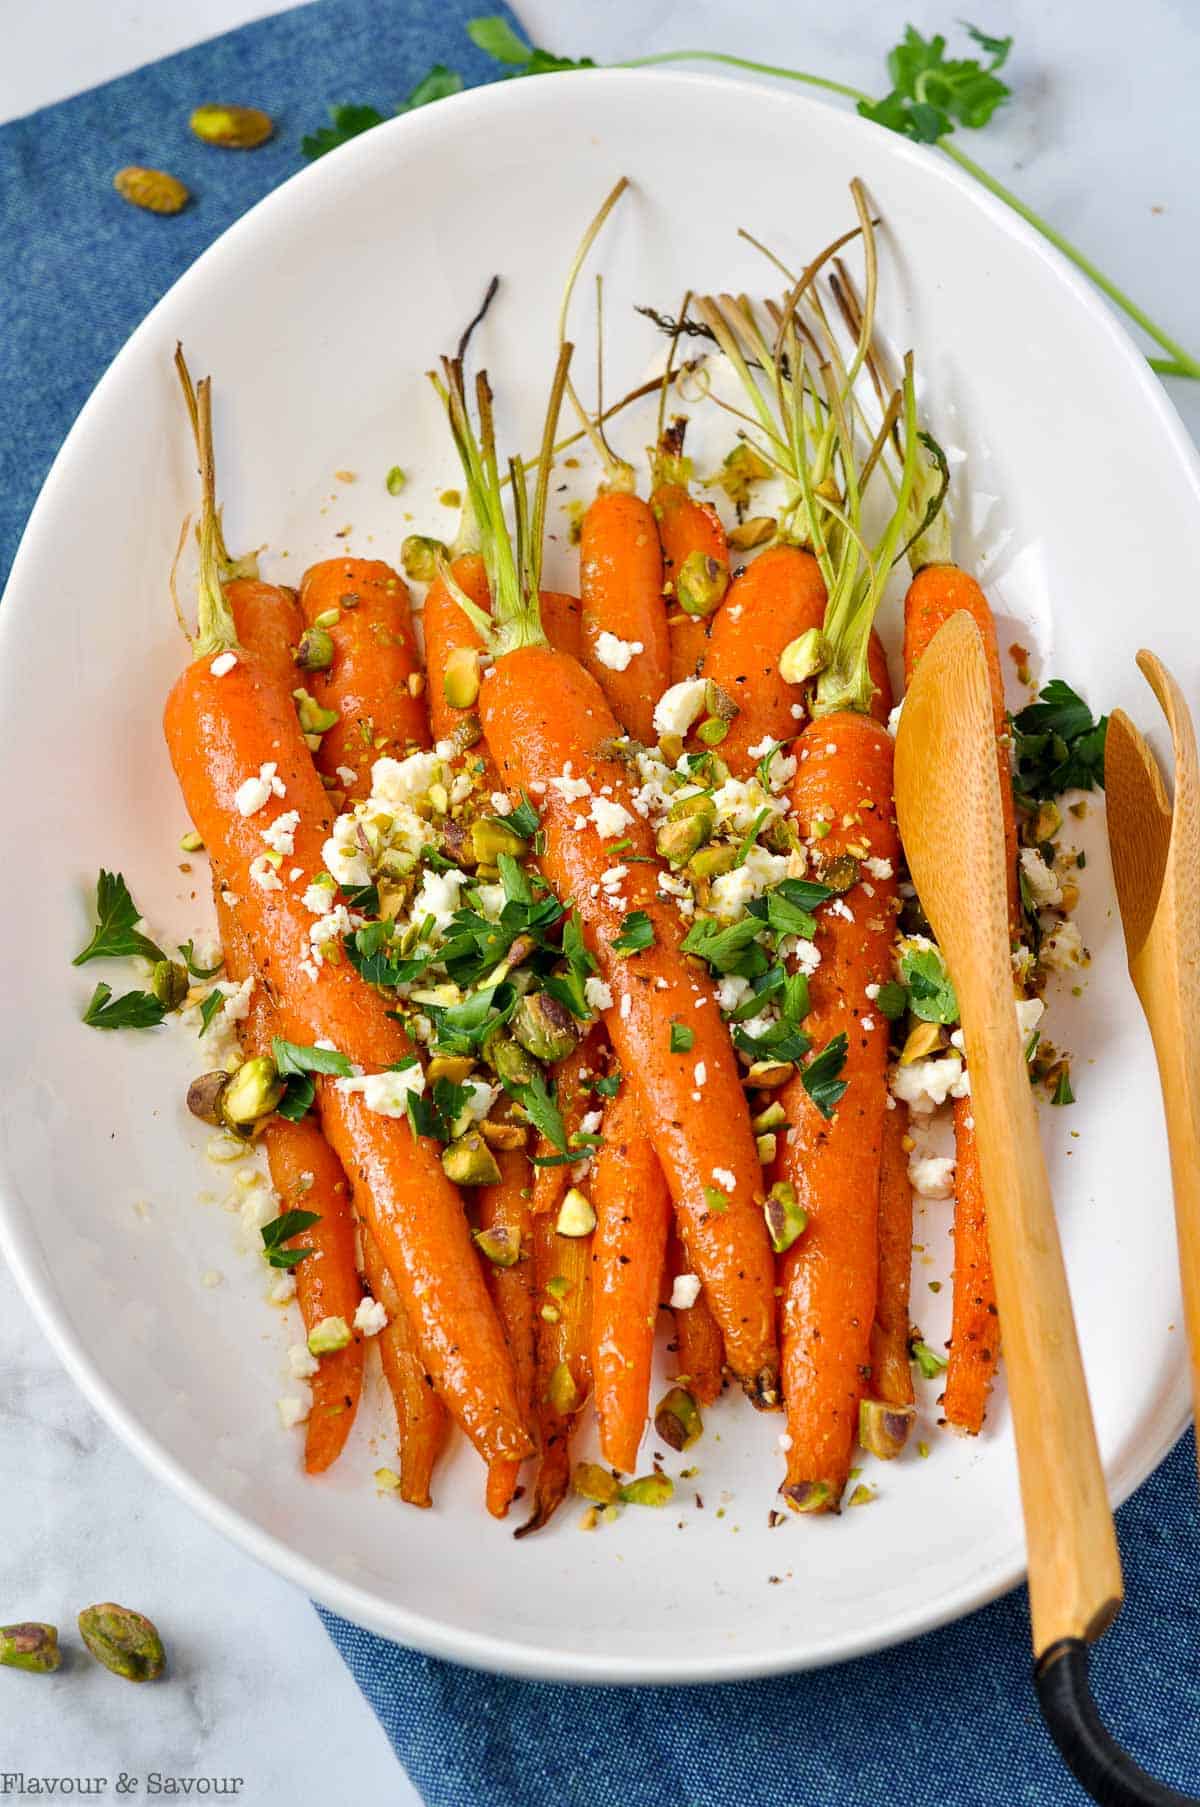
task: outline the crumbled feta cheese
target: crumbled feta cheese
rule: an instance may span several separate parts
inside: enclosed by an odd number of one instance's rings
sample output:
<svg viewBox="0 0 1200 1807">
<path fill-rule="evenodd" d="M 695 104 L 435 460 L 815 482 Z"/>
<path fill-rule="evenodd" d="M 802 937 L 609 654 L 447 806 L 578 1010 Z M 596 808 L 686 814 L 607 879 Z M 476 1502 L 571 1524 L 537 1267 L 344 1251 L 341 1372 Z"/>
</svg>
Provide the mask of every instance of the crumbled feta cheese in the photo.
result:
<svg viewBox="0 0 1200 1807">
<path fill-rule="evenodd" d="M 892 863 L 889 859 L 871 856 L 863 860 L 863 865 L 871 876 L 881 881 L 892 878 L 894 874 L 894 868 Z"/>
<path fill-rule="evenodd" d="M 868 1033 L 874 1030 L 875 1024 L 874 1018 L 870 1016 L 863 1016 L 860 1020 L 860 1026 L 863 1031 Z"/>
<path fill-rule="evenodd" d="M 712 1178 L 717 1185 L 731 1194 L 736 1190 L 736 1176 L 732 1171 L 715 1166 L 712 1170 Z"/>
<path fill-rule="evenodd" d="M 747 756 L 757 761 L 765 757 L 775 749 L 779 743 L 770 734 L 764 736 L 761 741 L 747 749 Z"/>
<path fill-rule="evenodd" d="M 940 1056 L 896 1066 L 891 1073 L 891 1089 L 895 1097 L 906 1104 L 915 1115 L 928 1115 L 943 1105 L 949 1097 L 965 1095 L 959 1088 L 965 1078 L 962 1059 L 957 1053 L 948 1052 Z"/>
<path fill-rule="evenodd" d="M 618 890 L 622 882 L 628 875 L 628 867 L 621 863 L 607 869 L 601 874 L 600 883 L 604 891 L 610 894 Z"/>
<path fill-rule="evenodd" d="M 672 686 L 659 698 L 654 711 L 653 724 L 658 734 L 684 736 L 705 707 L 706 679 L 698 678 L 683 681 Z"/>
<path fill-rule="evenodd" d="M 602 1111 L 597 1109 L 586 1113 L 581 1120 L 579 1127 L 581 1133 L 588 1135 L 596 1135 L 602 1127 L 603 1115 Z"/>
<path fill-rule="evenodd" d="M 372 768 L 372 798 L 387 802 L 410 804 L 426 795 L 437 776 L 442 762 L 435 753 L 417 751 L 400 760 L 385 756 L 374 762 Z"/>
<path fill-rule="evenodd" d="M 304 907 L 311 913 L 318 916 L 324 916 L 333 911 L 336 895 L 334 886 L 315 879 L 305 890 L 302 900 Z"/>
<path fill-rule="evenodd" d="M 828 914 L 839 917 L 852 923 L 856 920 L 854 914 L 843 898 L 839 896 L 830 901 L 826 907 Z"/>
<path fill-rule="evenodd" d="M 271 857 L 264 853 L 251 863 L 249 870 L 252 882 L 264 891 L 269 892 L 282 890 L 283 886 Z"/>
<path fill-rule="evenodd" d="M 619 1008 L 619 1014 L 622 1020 L 626 1020 L 630 1016 L 632 1007 L 632 995 L 627 992 L 622 995 Z"/>
<path fill-rule="evenodd" d="M 341 886 L 361 886 L 370 883 L 371 877 L 370 865 L 366 853 L 355 841 L 336 833 L 323 844 L 322 857 L 326 868 Z M 351 817 L 342 817 L 339 821 L 352 821 Z"/>
<path fill-rule="evenodd" d="M 953 1196 L 955 1161 L 951 1158 L 927 1155 L 915 1150 L 910 1155 L 908 1165 L 908 1176 L 914 1192 L 921 1197 L 931 1199 L 945 1199 Z"/>
<path fill-rule="evenodd" d="M 590 816 L 593 823 L 602 839 L 611 839 L 621 834 L 633 822 L 633 817 L 622 805 L 602 796 L 592 798 Z"/>
<path fill-rule="evenodd" d="M 577 779 L 572 776 L 571 762 L 566 762 L 563 773 L 550 779 L 549 784 L 568 802 L 578 801 L 591 794 L 589 782 L 584 778 Z"/>
<path fill-rule="evenodd" d="M 497 791 L 490 794 L 490 800 L 493 812 L 499 816 L 508 816 L 513 811 L 513 804 L 505 793 Z"/>
<path fill-rule="evenodd" d="M 247 818 L 255 814 L 267 804 L 272 793 L 269 779 L 261 774 L 247 779 L 240 785 L 235 793 L 235 806 L 242 817 Z"/>
<path fill-rule="evenodd" d="M 592 1011 L 604 1011 L 612 1008 L 613 998 L 611 987 L 599 977 L 591 976 L 586 979 L 584 988 L 585 1000 Z"/>
<path fill-rule="evenodd" d="M 220 678 L 229 673 L 238 663 L 237 655 L 232 651 L 227 651 L 215 656 L 210 665 L 210 671 L 213 676 Z"/>
<path fill-rule="evenodd" d="M 792 718 L 798 722 L 803 719 L 805 712 L 803 705 L 798 703 L 793 703 L 790 707 L 789 712 Z"/>
<path fill-rule="evenodd" d="M 693 1071 L 693 1076 L 695 1084 L 698 1088 L 703 1088 L 706 1083 L 707 1077 L 707 1068 L 705 1062 L 701 1061 L 695 1063 Z"/>
<path fill-rule="evenodd" d="M 673 1310 L 689 1309 L 694 1306 L 701 1291 L 701 1280 L 693 1273 L 682 1273 L 675 1276 L 669 1303 Z"/>
<path fill-rule="evenodd" d="M 1062 903 L 1062 889 L 1057 875 L 1047 864 L 1037 848 L 1021 848 L 1020 853 L 1021 875 L 1036 908 L 1051 907 Z"/>
<path fill-rule="evenodd" d="M 347 766 L 341 765 L 336 768 L 336 775 L 344 787 L 349 789 L 358 783 L 358 773 Z"/>
<path fill-rule="evenodd" d="M 500 1087 L 475 1079 L 467 1079 L 462 1086 L 468 1095 L 463 1108 L 470 1123 L 478 1122 L 485 1118 L 500 1092 Z"/>
<path fill-rule="evenodd" d="M 815 942 L 796 938 L 790 952 L 797 968 L 807 976 L 811 976 L 821 964 L 822 955 Z"/>
<path fill-rule="evenodd" d="M 644 644 L 639 641 L 625 642 L 606 630 L 598 635 L 595 647 L 595 655 L 600 664 L 613 671 L 622 672 L 627 669 L 633 657 L 644 652 Z"/>
<path fill-rule="evenodd" d="M 296 1281 L 294 1271 L 284 1270 L 277 1273 L 268 1288 L 267 1299 L 270 1304 L 285 1305 L 296 1295 Z"/>
<path fill-rule="evenodd" d="M 1039 964 L 1052 971 L 1065 972 L 1083 965 L 1085 952 L 1078 926 L 1072 921 L 1065 921 L 1058 924 L 1042 942 L 1039 951 Z"/>
<path fill-rule="evenodd" d="M 1019 1034 L 1023 1048 L 1028 1046 L 1028 1042 L 1037 1029 L 1045 1010 L 1045 1006 L 1042 998 L 1035 997 L 1014 1000 Z"/>
<path fill-rule="evenodd" d="M 773 855 L 755 844 L 749 848 L 741 866 L 712 880 L 709 902 L 715 915 L 723 922 L 730 922 L 741 916 L 750 902 L 788 875 L 787 856 Z"/>
<path fill-rule="evenodd" d="M 878 998 L 881 988 L 879 983 L 874 982 L 868 984 L 865 988 L 865 995 L 867 999 L 873 1001 Z"/>
<path fill-rule="evenodd" d="M 357 1307 L 353 1321 L 353 1327 L 365 1336 L 373 1336 L 379 1334 L 386 1327 L 389 1320 L 384 1306 L 376 1299 L 364 1297 Z"/>
<path fill-rule="evenodd" d="M 223 1020 L 230 1024 L 243 1021 L 248 1017 L 251 997 L 254 989 L 255 981 L 252 975 L 240 984 L 219 981 L 215 988 L 223 993 L 225 1000 L 221 1012 Z"/>
<path fill-rule="evenodd" d="M 255 1183 L 246 1193 L 239 1210 L 240 1227 L 244 1237 L 252 1243 L 258 1241 L 261 1229 L 277 1215 L 276 1196 L 268 1185 Z"/>
<path fill-rule="evenodd" d="M 319 1360 L 311 1354 L 305 1343 L 289 1346 L 287 1353 L 288 1366 L 294 1379 L 303 1380 L 311 1378 L 319 1369 Z"/>
<path fill-rule="evenodd" d="M 422 882 L 411 906 L 412 919 L 419 922 L 429 915 L 433 915 L 437 927 L 443 931 L 448 927 L 459 905 L 461 888 L 466 881 L 465 874 L 456 869 L 440 873 L 427 868 L 422 875 Z"/>
<path fill-rule="evenodd" d="M 400 1071 L 387 1071 L 376 1074 L 339 1078 L 335 1080 L 335 1088 L 345 1094 L 360 1094 L 367 1109 L 387 1117 L 404 1118 L 407 1114 L 407 1100 L 410 1094 L 420 1096 L 426 1089 L 425 1073 L 418 1062 Z"/>
<path fill-rule="evenodd" d="M 310 1402 L 294 1395 L 278 1398 L 276 1402 L 280 1420 L 285 1429 L 294 1428 L 307 1420 L 310 1410 Z"/>
<path fill-rule="evenodd" d="M 326 942 L 341 938 L 363 925 L 365 919 L 360 915 L 353 913 L 343 904 L 337 904 L 329 913 L 316 921 L 309 930 L 309 937 L 314 953 L 318 958 L 323 959 L 322 949 Z"/>
<path fill-rule="evenodd" d="M 752 988 L 749 980 L 736 975 L 725 975 L 720 978 L 716 987 L 716 996 L 719 1007 L 724 1011 L 730 1012 L 736 1009 L 749 994 Z"/>
</svg>

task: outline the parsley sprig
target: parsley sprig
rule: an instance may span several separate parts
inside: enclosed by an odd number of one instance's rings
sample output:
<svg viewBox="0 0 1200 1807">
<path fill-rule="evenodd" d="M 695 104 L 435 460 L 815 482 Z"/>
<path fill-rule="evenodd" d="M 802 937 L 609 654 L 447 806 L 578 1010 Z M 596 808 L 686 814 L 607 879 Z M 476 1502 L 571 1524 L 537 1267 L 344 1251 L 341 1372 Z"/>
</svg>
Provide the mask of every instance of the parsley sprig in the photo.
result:
<svg viewBox="0 0 1200 1807">
<path fill-rule="evenodd" d="M 96 927 L 89 942 L 73 960 L 72 965 L 80 966 L 98 958 L 141 957 L 156 963 L 168 958 L 163 951 L 139 930 L 141 915 L 121 874 L 108 872 L 102 869 L 98 876 L 95 901 Z"/>
<path fill-rule="evenodd" d="M 1020 711 L 1012 721 L 1016 761 L 1013 787 L 1018 797 L 1032 802 L 1057 798 L 1070 789 L 1091 790 L 1104 785 L 1104 755 L 1108 716 L 1095 720 L 1089 707 L 1063 679 L 1052 679 L 1041 689 L 1038 700 Z"/>
</svg>

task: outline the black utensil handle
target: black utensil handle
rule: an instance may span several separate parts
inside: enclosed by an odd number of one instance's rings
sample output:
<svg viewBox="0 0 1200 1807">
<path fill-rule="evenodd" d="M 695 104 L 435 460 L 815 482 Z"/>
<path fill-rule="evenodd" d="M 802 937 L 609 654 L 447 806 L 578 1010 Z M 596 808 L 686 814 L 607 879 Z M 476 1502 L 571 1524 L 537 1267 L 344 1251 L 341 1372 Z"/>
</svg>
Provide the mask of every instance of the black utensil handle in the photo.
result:
<svg viewBox="0 0 1200 1807">
<path fill-rule="evenodd" d="M 1056 1746 L 1076 1779 L 1101 1807 L 1200 1807 L 1194 1797 L 1186 1796 L 1161 1783 L 1142 1770 L 1115 1741 L 1102 1723 L 1090 1690 L 1087 1647 L 1082 1640 L 1067 1637 L 1051 1645 L 1035 1662 L 1034 1679 L 1041 1711 Z"/>
</svg>

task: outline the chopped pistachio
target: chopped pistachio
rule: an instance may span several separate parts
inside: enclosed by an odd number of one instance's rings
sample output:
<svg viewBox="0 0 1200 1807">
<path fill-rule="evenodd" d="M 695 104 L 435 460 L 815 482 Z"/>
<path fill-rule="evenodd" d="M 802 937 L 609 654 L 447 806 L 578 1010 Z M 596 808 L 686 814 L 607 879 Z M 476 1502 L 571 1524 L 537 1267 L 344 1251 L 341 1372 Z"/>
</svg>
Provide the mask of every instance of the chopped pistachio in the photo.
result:
<svg viewBox="0 0 1200 1807">
<path fill-rule="evenodd" d="M 807 1214 L 798 1201 L 795 1188 L 790 1182 L 782 1181 L 773 1185 L 764 1203 L 763 1211 L 772 1247 L 777 1253 L 783 1253 L 795 1243 L 807 1227 Z"/>
<path fill-rule="evenodd" d="M 701 722 L 695 731 L 698 739 L 708 746 L 713 747 L 724 741 L 728 733 L 728 722 L 716 716 L 710 716 Z"/>
<path fill-rule="evenodd" d="M 578 1402 L 578 1390 L 570 1369 L 566 1362 L 558 1363 L 550 1376 L 547 1392 L 548 1400 L 559 1414 L 565 1415 L 574 1410 Z"/>
<path fill-rule="evenodd" d="M 669 1503 L 674 1496 L 674 1484 L 670 1477 L 660 1472 L 656 1471 L 637 1478 L 619 1487 L 618 1498 L 623 1504 L 659 1508 Z"/>
<path fill-rule="evenodd" d="M 495 1225 L 475 1232 L 473 1239 L 483 1255 L 492 1265 L 502 1268 L 510 1268 L 519 1261 L 521 1253 L 521 1240 L 519 1232 L 510 1226 Z"/>
<path fill-rule="evenodd" d="M 339 711 L 322 708 L 306 689 L 301 688 L 293 691 L 293 697 L 297 705 L 297 711 L 300 727 L 307 734 L 324 734 L 340 720 Z"/>
<path fill-rule="evenodd" d="M 376 1469 L 373 1476 L 378 1494 L 397 1491 L 401 1486 L 401 1477 L 391 1468 L 385 1466 Z"/>
<path fill-rule="evenodd" d="M 792 1063 L 786 1062 L 764 1060 L 751 1063 L 744 1083 L 752 1089 L 773 1090 L 785 1085 L 793 1075 L 794 1067 Z"/>
<path fill-rule="evenodd" d="M 831 1486 L 822 1481 L 801 1481 L 785 1485 L 780 1491 L 793 1511 L 800 1513 L 819 1513 L 829 1509 L 833 1503 Z"/>
<path fill-rule="evenodd" d="M 325 631 L 339 623 L 341 616 L 341 610 L 337 607 L 331 607 L 314 618 L 313 627 Z"/>
<path fill-rule="evenodd" d="M 728 565 L 698 548 L 686 555 L 675 577 L 675 595 L 681 609 L 689 616 L 703 618 L 712 614 L 720 604 L 728 588 L 730 579 Z"/>
<path fill-rule="evenodd" d="M 502 854 L 520 859 L 528 850 L 527 842 L 496 818 L 481 818 L 472 824 L 468 844 L 473 859 L 476 864 L 494 864 Z"/>
<path fill-rule="evenodd" d="M 864 1483 L 860 1483 L 854 1489 L 850 1496 L 848 1503 L 851 1507 L 861 1506 L 871 1502 L 876 1498 L 876 1493 L 874 1488 Z"/>
<path fill-rule="evenodd" d="M 739 705 L 732 695 L 722 686 L 711 678 L 705 681 L 705 707 L 708 715 L 726 723 L 733 721 L 739 712 Z"/>
<path fill-rule="evenodd" d="M 619 1492 L 618 1483 L 608 1471 L 596 1463 L 581 1461 L 576 1464 L 572 1476 L 573 1490 L 577 1495 L 598 1505 L 605 1506 L 616 1503 Z"/>
<path fill-rule="evenodd" d="M 915 1408 L 911 1406 L 895 1406 L 879 1400 L 862 1398 L 859 1407 L 859 1442 L 866 1451 L 880 1459 L 893 1459 L 901 1453 L 915 1418 Z"/>
<path fill-rule="evenodd" d="M 701 847 L 687 862 L 686 870 L 689 876 L 697 880 L 709 880 L 733 870 L 737 859 L 737 849 L 725 842 Z"/>
<path fill-rule="evenodd" d="M 500 1170 L 490 1149 L 477 1131 L 470 1131 L 451 1142 L 442 1153 L 442 1165 L 447 1177 L 459 1185 L 472 1186 L 495 1184 L 501 1179 Z"/>
<path fill-rule="evenodd" d="M 430 1059 L 426 1072 L 428 1082 L 433 1085 L 441 1078 L 457 1085 L 462 1084 L 470 1075 L 474 1068 L 474 1061 L 470 1056 L 452 1055 L 435 1055 Z"/>
<path fill-rule="evenodd" d="M 57 1629 L 52 1625 L 34 1622 L 25 1622 L 0 1627 L 0 1666 L 12 1667 L 35 1673 L 52 1673 L 60 1667 L 61 1655 L 57 1639 Z"/>
<path fill-rule="evenodd" d="M 578 1188 L 572 1187 L 565 1193 L 555 1224 L 557 1234 L 576 1239 L 589 1234 L 595 1229 L 597 1220 L 595 1210 L 587 1195 Z"/>
<path fill-rule="evenodd" d="M 729 546 L 734 550 L 743 551 L 752 549 L 762 545 L 774 537 L 778 527 L 777 519 L 766 515 L 749 517 L 731 528 L 727 536 Z"/>
<path fill-rule="evenodd" d="M 552 1063 L 564 1058 L 575 1046 L 578 1036 L 575 1020 L 566 1006 L 548 992 L 530 992 L 521 998 L 511 1022 L 512 1033 L 516 1041 L 539 1061 Z"/>
<path fill-rule="evenodd" d="M 656 839 L 656 851 L 676 867 L 686 864 L 711 837 L 716 821 L 716 810 L 711 798 L 703 793 L 695 793 L 672 804 L 666 821 L 659 830 Z"/>
<path fill-rule="evenodd" d="M 786 1112 L 780 1101 L 774 1100 L 752 1119 L 752 1127 L 757 1134 L 778 1129 L 786 1123 Z"/>
<path fill-rule="evenodd" d="M 204 843 L 197 831 L 191 830 L 180 837 L 179 844 L 180 850 L 186 853 L 193 853 L 203 850 Z"/>
<path fill-rule="evenodd" d="M 479 697 L 481 674 L 480 652 L 475 646 L 461 645 L 453 649 L 446 659 L 443 676 L 443 690 L 446 702 L 455 708 L 470 709 Z"/>
<path fill-rule="evenodd" d="M 195 108 L 188 122 L 194 135 L 209 145 L 240 150 L 253 149 L 270 139 L 274 131 L 274 124 L 270 116 L 260 108 L 237 105 L 206 104 Z"/>
<path fill-rule="evenodd" d="M 778 1137 L 773 1133 L 765 1133 L 756 1136 L 756 1150 L 760 1164 L 766 1166 L 773 1162 L 776 1156 L 778 1145 Z"/>
<path fill-rule="evenodd" d="M 511 1152 L 526 1146 L 528 1139 L 528 1131 L 522 1124 L 511 1122 L 496 1122 L 486 1119 L 478 1125 L 480 1133 L 490 1148 L 505 1152 Z"/>
<path fill-rule="evenodd" d="M 861 879 L 861 866 L 858 858 L 847 852 L 824 861 L 820 867 L 820 882 L 839 895 L 848 892 Z"/>
<path fill-rule="evenodd" d="M 941 1025 L 929 1022 L 915 1022 L 909 1032 L 900 1056 L 900 1065 L 905 1066 L 926 1058 L 943 1044 L 944 1031 Z"/>
<path fill-rule="evenodd" d="M 395 464 L 388 472 L 385 481 L 388 494 L 394 497 L 399 495 L 405 487 L 407 482 L 407 476 L 403 468 Z"/>
<path fill-rule="evenodd" d="M 526 1050 L 501 1031 L 495 1031 L 485 1039 L 482 1049 L 484 1060 L 502 1081 L 515 1085 L 525 1085 L 531 1082 L 537 1070 L 535 1064 Z"/>
<path fill-rule="evenodd" d="M 200 1076 L 190 1083 L 187 1094 L 187 1108 L 192 1114 L 210 1125 L 219 1126 L 224 1122 L 221 1112 L 221 1099 L 230 1078 L 229 1072 L 218 1070 Z"/>
<path fill-rule="evenodd" d="M 272 1060 L 266 1056 L 256 1056 L 244 1062 L 230 1078 L 220 1097 L 220 1115 L 224 1123 L 236 1133 L 243 1133 L 252 1129 L 274 1111 L 284 1095 L 285 1083 L 280 1077 Z"/>
<path fill-rule="evenodd" d="M 334 653 L 334 643 L 328 631 L 314 626 L 304 632 L 293 654 L 294 661 L 302 669 L 308 671 L 325 670 L 332 664 Z"/>
<path fill-rule="evenodd" d="M 445 543 L 434 537 L 414 534 L 405 537 L 401 549 L 401 560 L 406 576 L 413 581 L 431 583 L 437 575 L 438 560 L 449 558 L 449 550 Z"/>
<path fill-rule="evenodd" d="M 673 1386 L 663 1397 L 655 1410 L 654 1423 L 656 1434 L 673 1450 L 682 1452 L 698 1441 L 703 1431 L 703 1421 L 698 1405 L 691 1393 L 681 1386 Z"/>
<path fill-rule="evenodd" d="M 772 466 L 757 448 L 745 440 L 740 440 L 725 458 L 719 472 L 707 481 L 707 486 L 721 489 L 736 508 L 740 509 L 747 504 L 754 484 L 772 476 Z"/>
<path fill-rule="evenodd" d="M 189 974 L 185 965 L 165 959 L 154 963 L 150 980 L 150 989 L 153 995 L 167 1011 L 175 1011 L 184 1003 L 190 988 Z"/>
<path fill-rule="evenodd" d="M 352 1339 L 352 1333 L 344 1317 L 335 1315 L 322 1318 L 312 1329 L 307 1338 L 307 1346 L 310 1354 L 317 1356 L 335 1352 L 346 1347 Z"/>
<path fill-rule="evenodd" d="M 828 661 L 828 645 L 820 628 L 811 628 L 793 640 L 784 648 L 779 660 L 779 673 L 785 682 L 791 684 L 802 684 L 826 668 Z"/>
</svg>

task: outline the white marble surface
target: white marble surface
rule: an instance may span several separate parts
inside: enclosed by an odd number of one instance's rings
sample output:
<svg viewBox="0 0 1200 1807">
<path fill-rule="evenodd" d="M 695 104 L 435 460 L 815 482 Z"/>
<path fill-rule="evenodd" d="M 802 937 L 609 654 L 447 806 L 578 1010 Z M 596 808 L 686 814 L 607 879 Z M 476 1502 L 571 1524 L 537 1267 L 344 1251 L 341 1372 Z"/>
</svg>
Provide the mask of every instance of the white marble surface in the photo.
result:
<svg viewBox="0 0 1200 1807">
<path fill-rule="evenodd" d="M 0 1695 L 0 1771 L 32 1774 L 242 1776 L 247 1804 L 413 1801 L 384 1739 L 305 1599 L 229 1546 L 142 1473 L 44 1350 L 11 1280 L 0 1270 L 0 1544 L 3 1553 L 0 1617 L 40 1616 L 70 1628 L 77 1608 L 96 1598 L 126 1599 L 157 1619 L 171 1648 L 172 1680 L 152 1690 L 133 1690 L 81 1659 L 52 1681 L 7 1674 Z M 990 0 L 979 21 L 991 32 L 1016 32 L 1015 102 L 972 147 L 984 163 L 1069 234 L 1184 342 L 1200 349 L 1200 192 L 1194 136 L 1188 129 L 1200 74 L 1200 22 L 1187 0 L 1141 0 L 1133 45 L 1127 7 L 1115 0 L 1048 8 L 1038 0 Z M 550 47 L 603 60 L 684 44 L 810 67 L 867 89 L 880 88 L 880 53 L 910 17 L 926 29 L 949 26 L 955 9 L 921 0 L 850 0 L 838 11 L 760 0 L 581 0 L 528 0 L 519 9 L 533 36 Z M 0 0 L 0 119 L 12 117 L 271 9 L 254 0 Z M 1191 430 L 1200 437 L 1200 385 L 1173 383 L 1171 392 Z M 678 122 L 696 137 L 700 187 L 704 138 L 696 120 Z"/>
</svg>

